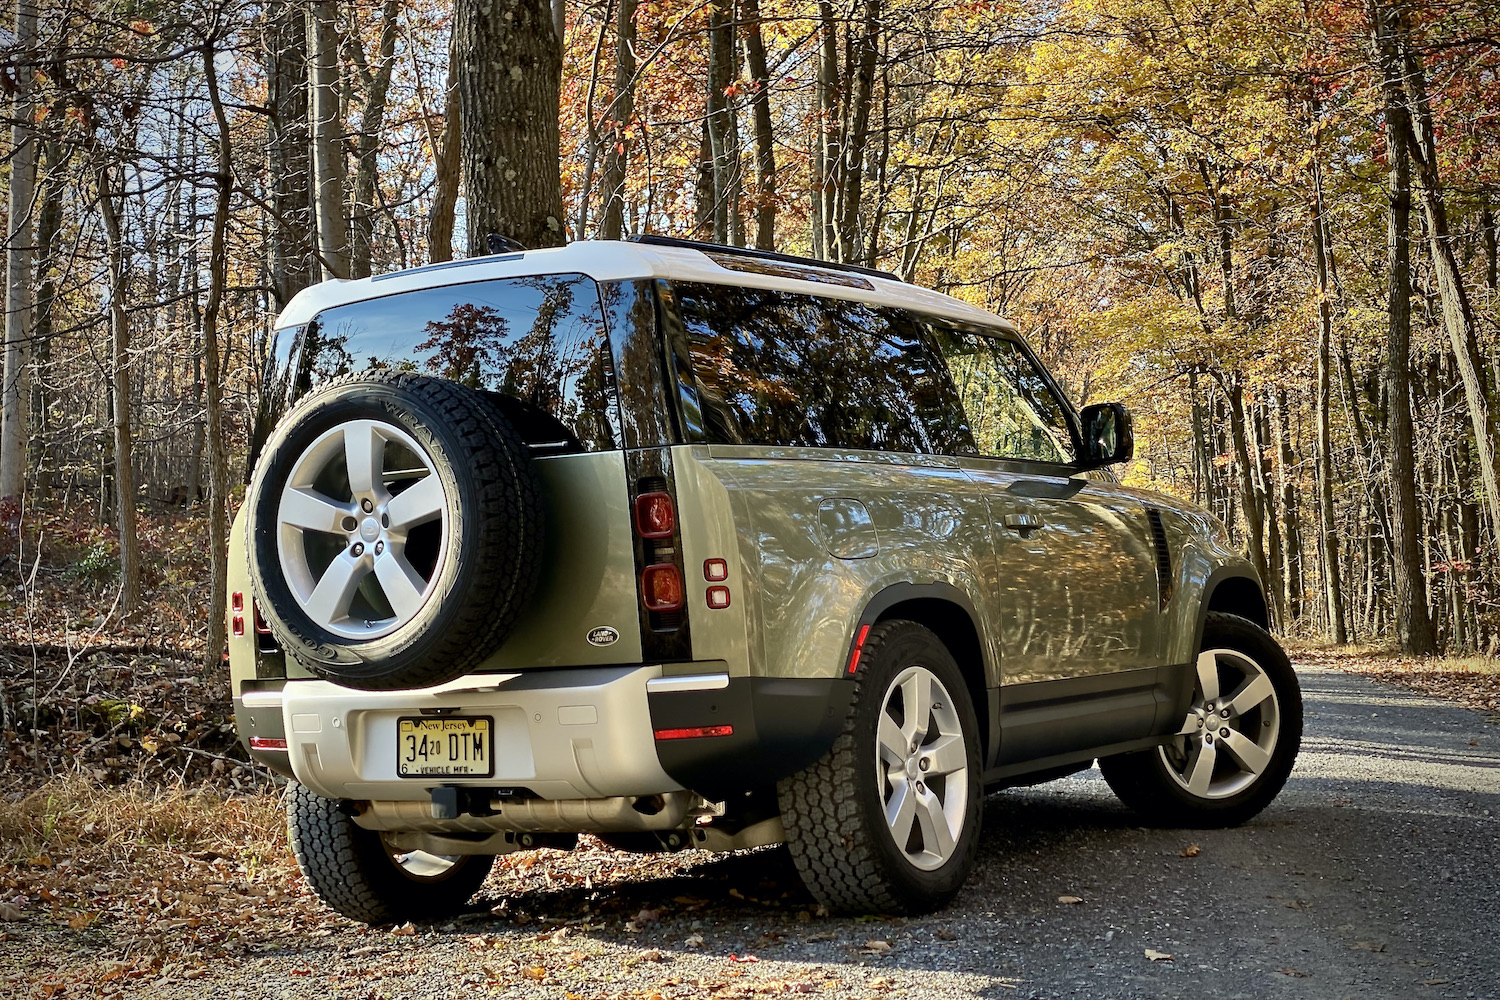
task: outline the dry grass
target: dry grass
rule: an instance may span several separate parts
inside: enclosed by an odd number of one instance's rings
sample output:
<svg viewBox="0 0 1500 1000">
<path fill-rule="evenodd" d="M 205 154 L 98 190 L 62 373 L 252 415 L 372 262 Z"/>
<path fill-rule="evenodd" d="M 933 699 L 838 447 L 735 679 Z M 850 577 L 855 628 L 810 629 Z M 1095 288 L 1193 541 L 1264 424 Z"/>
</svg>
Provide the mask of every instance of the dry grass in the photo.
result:
<svg viewBox="0 0 1500 1000">
<path fill-rule="evenodd" d="M 282 853 L 285 845 L 285 820 L 279 795 L 225 797 L 212 789 L 153 791 L 138 785 L 108 787 L 76 774 L 49 783 L 18 802 L 0 803 L 0 866 L 23 864 L 43 854 L 71 854 L 86 852 L 100 859 L 149 847 L 165 847 L 180 851 L 213 852 L 225 856 Z"/>
</svg>

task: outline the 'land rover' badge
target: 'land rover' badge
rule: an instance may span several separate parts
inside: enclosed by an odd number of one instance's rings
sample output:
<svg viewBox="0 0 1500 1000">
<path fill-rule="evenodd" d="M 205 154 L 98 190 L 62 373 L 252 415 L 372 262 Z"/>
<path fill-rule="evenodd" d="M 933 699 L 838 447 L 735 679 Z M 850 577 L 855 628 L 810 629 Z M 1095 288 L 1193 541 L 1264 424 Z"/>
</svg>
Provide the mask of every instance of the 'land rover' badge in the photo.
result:
<svg viewBox="0 0 1500 1000">
<path fill-rule="evenodd" d="M 587 635 L 587 640 L 590 644 L 601 647 L 611 645 L 619 639 L 619 632 L 611 626 L 600 626 L 591 630 Z"/>
</svg>

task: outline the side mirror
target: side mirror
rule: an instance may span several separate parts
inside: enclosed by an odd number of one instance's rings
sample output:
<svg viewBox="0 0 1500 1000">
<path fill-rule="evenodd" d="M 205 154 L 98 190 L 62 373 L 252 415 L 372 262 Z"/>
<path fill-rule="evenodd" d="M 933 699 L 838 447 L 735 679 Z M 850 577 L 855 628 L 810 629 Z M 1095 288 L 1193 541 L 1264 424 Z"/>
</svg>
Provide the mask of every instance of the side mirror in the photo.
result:
<svg viewBox="0 0 1500 1000">
<path fill-rule="evenodd" d="M 1081 417 L 1084 453 L 1079 464 L 1087 470 L 1127 461 L 1133 458 L 1134 444 L 1132 419 L 1126 407 L 1122 403 L 1113 402 L 1089 405 L 1082 410 Z"/>
</svg>

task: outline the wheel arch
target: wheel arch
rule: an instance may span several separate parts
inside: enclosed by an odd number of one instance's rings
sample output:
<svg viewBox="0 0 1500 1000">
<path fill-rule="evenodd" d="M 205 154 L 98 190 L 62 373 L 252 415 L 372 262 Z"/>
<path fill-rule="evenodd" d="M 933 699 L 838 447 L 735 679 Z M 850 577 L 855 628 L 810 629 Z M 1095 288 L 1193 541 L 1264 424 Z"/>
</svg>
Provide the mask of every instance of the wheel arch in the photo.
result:
<svg viewBox="0 0 1500 1000">
<path fill-rule="evenodd" d="M 1254 576 L 1236 567 L 1224 567 L 1214 573 L 1205 586 L 1197 618 L 1194 650 L 1200 649 L 1207 615 L 1211 612 L 1229 613 L 1248 620 L 1269 632 L 1271 627 L 1268 606 L 1260 581 Z"/>
<path fill-rule="evenodd" d="M 915 584 L 903 583 L 891 586 L 880 592 L 869 602 L 851 638 L 850 657 L 864 626 L 887 620 L 909 620 L 928 628 L 942 641 L 954 658 L 964 679 L 978 721 L 981 738 L 981 761 L 988 761 L 991 741 L 991 721 L 987 679 L 989 675 L 976 610 L 964 592 L 948 583 Z"/>
</svg>

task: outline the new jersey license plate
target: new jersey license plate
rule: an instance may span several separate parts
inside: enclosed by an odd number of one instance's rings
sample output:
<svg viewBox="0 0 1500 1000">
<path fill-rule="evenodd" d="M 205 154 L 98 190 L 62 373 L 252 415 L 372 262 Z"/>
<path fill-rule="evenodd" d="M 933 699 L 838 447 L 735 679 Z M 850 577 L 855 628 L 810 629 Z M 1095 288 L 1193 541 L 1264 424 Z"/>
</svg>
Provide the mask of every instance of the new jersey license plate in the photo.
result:
<svg viewBox="0 0 1500 1000">
<path fill-rule="evenodd" d="M 398 719 L 397 762 L 398 777 L 489 777 L 494 775 L 493 742 L 493 720 L 489 717 L 403 717 Z"/>
</svg>

